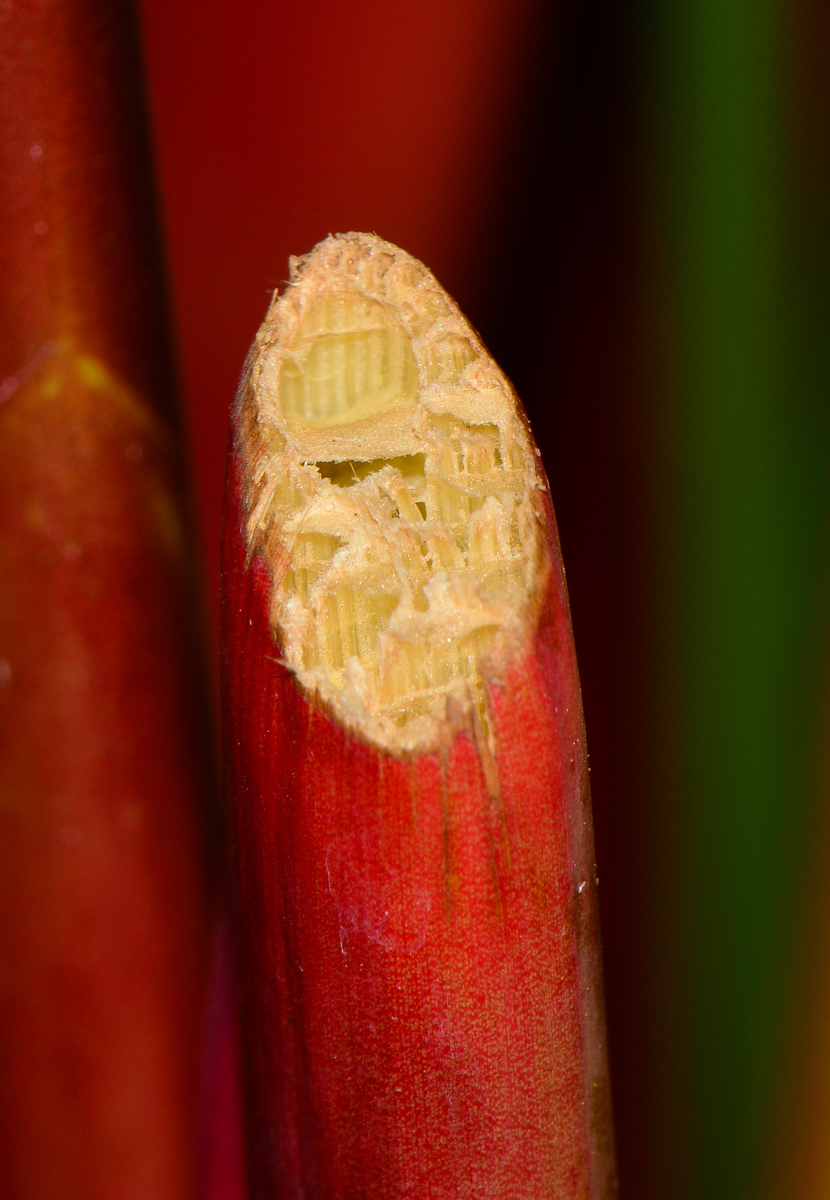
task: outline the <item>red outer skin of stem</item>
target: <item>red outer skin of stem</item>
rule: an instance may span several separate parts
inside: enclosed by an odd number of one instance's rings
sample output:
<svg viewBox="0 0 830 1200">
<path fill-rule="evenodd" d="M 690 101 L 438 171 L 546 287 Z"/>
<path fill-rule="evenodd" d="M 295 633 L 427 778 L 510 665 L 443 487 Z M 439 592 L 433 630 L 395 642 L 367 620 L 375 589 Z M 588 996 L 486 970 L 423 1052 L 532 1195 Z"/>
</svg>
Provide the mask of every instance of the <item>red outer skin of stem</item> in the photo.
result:
<svg viewBox="0 0 830 1200">
<path fill-rule="evenodd" d="M 129 5 L 95 0 L 16 0 L 0 10 L 0 466 L 0 1191 L 3 1200 L 179 1200 L 192 1197 L 207 927 L 206 833 L 212 757 L 196 660 L 189 558 L 183 533 L 181 475 L 171 415 L 171 380 Z"/>
<path fill-rule="evenodd" d="M 202 1093 L 196 1197 L 200 1200 L 247 1200 L 246 1163 L 243 1122 L 244 1111 L 238 1003 L 225 891 L 222 887 L 212 938 L 208 1012 Z"/>
<path fill-rule="evenodd" d="M 253 1196 L 340 1200 L 370 1194 L 377 1200 L 467 1196 L 482 1200 L 602 1200 L 616 1194 L 604 1041 L 596 894 L 584 729 L 568 606 L 552 511 L 548 511 L 553 563 L 533 643 L 489 696 L 498 751 L 495 760 L 463 729 L 438 753 L 392 758 L 351 735 L 305 697 L 280 659 L 268 622 L 269 567 L 257 558 L 246 564 L 238 467 L 229 480 L 224 547 L 223 643 L 227 757 L 237 873 L 236 909 L 241 956 L 249 1080 L 250 1165 Z"/>
</svg>

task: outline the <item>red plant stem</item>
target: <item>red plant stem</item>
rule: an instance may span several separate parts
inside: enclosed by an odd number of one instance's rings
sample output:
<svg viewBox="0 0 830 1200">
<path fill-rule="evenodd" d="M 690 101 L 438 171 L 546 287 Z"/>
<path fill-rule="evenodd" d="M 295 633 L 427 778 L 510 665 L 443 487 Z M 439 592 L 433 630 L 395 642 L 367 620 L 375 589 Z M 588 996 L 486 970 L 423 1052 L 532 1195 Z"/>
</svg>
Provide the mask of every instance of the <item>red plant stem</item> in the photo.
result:
<svg viewBox="0 0 830 1200">
<path fill-rule="evenodd" d="M 221 895 L 217 919 L 213 927 L 210 963 L 209 998 L 202 1090 L 196 1196 L 201 1200 L 245 1200 L 247 1193 L 243 1120 L 243 1105 L 238 1007 L 225 896 Z"/>
<path fill-rule="evenodd" d="M 532 644 L 488 696 L 498 755 L 461 727 L 450 734 L 442 752 L 393 758 L 351 734 L 304 696 L 281 659 L 268 622 L 272 571 L 260 558 L 246 559 L 239 461 L 229 477 L 224 549 L 224 657 L 227 760 L 238 876 L 237 895 L 249 1071 L 252 1187 L 256 1199 L 267 1197 L 442 1196 L 599 1200 L 616 1194 L 604 1041 L 595 879 L 584 728 L 566 593 L 552 509 L 546 511 L 552 564 Z"/>
<path fill-rule="evenodd" d="M 17 1 L 0 9 L 0 188 L 4 218 L 0 234 L 0 858 L 0 1194 L 7 1200 L 59 1197 L 66 1200 L 171 1200 L 192 1194 L 207 915 L 205 837 L 211 756 L 196 664 L 178 449 L 171 421 L 171 381 L 130 6 L 97 0 Z"/>
</svg>

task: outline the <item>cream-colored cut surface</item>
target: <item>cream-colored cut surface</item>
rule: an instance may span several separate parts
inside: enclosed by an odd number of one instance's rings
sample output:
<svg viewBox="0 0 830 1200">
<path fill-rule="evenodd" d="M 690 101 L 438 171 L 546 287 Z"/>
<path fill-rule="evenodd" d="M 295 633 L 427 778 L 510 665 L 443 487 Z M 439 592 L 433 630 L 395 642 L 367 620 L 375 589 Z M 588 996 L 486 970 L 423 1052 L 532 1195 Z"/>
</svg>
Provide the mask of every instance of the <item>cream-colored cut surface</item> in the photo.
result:
<svg viewBox="0 0 830 1200">
<path fill-rule="evenodd" d="M 544 560 L 538 492 L 544 485 L 512 389 L 458 308 L 421 263 L 373 235 L 350 234 L 329 238 L 303 259 L 291 259 L 291 283 L 282 297 L 276 296 L 255 342 L 242 390 L 240 420 L 249 550 L 264 553 L 273 566 L 272 621 L 286 663 L 341 721 L 384 748 L 397 753 L 437 746 L 449 699 L 487 721 L 483 674 L 493 675 L 527 635 L 533 598 Z"/>
</svg>

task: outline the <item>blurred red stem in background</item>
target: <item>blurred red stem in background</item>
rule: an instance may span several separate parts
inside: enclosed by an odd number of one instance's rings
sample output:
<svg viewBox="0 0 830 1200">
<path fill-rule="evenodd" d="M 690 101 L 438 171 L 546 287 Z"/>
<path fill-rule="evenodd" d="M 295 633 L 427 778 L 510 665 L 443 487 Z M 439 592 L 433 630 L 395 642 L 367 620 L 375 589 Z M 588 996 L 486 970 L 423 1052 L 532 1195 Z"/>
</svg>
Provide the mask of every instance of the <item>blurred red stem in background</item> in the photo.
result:
<svg viewBox="0 0 830 1200">
<path fill-rule="evenodd" d="M 4 218 L 0 233 L 0 886 L 0 1193 L 7 1200 L 59 1195 L 67 1200 L 172 1200 L 192 1193 L 207 924 L 207 833 L 213 755 L 204 717 L 193 618 L 191 564 L 185 533 L 180 455 L 171 405 L 172 389 L 131 8 L 101 0 L 70 0 L 48 5 L 25 0 L 0 10 L 0 189 Z"/>
</svg>

